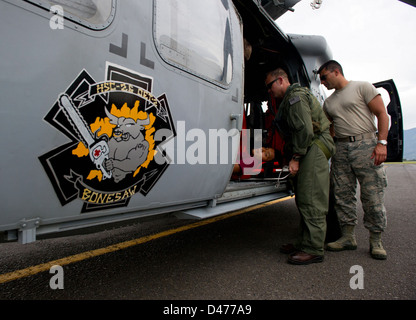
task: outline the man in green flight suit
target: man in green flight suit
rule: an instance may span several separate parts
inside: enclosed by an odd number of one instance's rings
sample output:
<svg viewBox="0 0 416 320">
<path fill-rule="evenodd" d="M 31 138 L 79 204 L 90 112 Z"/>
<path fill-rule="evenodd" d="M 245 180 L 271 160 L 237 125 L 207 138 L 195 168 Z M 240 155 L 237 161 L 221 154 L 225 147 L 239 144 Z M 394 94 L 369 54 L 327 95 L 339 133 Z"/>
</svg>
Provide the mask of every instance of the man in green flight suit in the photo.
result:
<svg viewBox="0 0 416 320">
<path fill-rule="evenodd" d="M 296 197 L 296 204 L 301 216 L 300 227 L 300 234 L 298 240 L 294 245 L 288 244 L 282 246 L 281 251 L 289 253 L 288 262 L 292 264 L 309 264 L 323 261 L 326 230 L 326 216 L 328 212 L 329 194 L 329 167 L 328 160 L 335 152 L 335 146 L 329 131 L 330 124 L 322 109 L 321 105 L 308 89 L 302 87 L 298 84 L 291 85 L 287 74 L 283 69 L 279 68 L 267 73 L 265 83 L 270 94 L 281 100 L 275 122 L 285 141 L 285 154 L 289 161 L 289 170 L 293 178 Z"/>
</svg>

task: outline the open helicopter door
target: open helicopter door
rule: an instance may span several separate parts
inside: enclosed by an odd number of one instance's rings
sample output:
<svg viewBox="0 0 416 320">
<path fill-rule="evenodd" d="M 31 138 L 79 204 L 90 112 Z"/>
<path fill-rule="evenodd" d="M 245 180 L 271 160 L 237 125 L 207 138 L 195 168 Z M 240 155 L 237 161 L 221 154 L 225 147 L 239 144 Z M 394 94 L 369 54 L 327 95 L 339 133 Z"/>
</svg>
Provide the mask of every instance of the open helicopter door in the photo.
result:
<svg viewBox="0 0 416 320">
<path fill-rule="evenodd" d="M 372 84 L 377 88 L 381 94 L 387 109 L 387 111 L 390 117 L 390 126 L 388 136 L 388 153 L 386 162 L 402 162 L 403 158 L 403 132 L 402 113 L 400 101 L 397 89 L 395 85 L 393 80 L 387 80 Z"/>
</svg>

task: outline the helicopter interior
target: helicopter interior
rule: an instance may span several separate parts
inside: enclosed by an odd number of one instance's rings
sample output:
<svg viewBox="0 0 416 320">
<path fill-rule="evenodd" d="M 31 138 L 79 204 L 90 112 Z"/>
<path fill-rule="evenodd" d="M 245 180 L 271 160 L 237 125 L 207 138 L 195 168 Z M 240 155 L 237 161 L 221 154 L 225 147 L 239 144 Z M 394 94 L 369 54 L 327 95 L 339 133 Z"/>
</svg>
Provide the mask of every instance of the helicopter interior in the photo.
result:
<svg viewBox="0 0 416 320">
<path fill-rule="evenodd" d="M 284 143 L 282 138 L 273 122 L 279 102 L 270 96 L 266 88 L 264 81 L 267 72 L 278 67 L 283 68 L 287 73 L 291 82 L 297 82 L 306 86 L 308 83 L 303 64 L 298 52 L 285 34 L 281 31 L 263 15 L 255 16 L 251 13 L 255 10 L 253 2 L 234 1 L 243 23 L 243 32 L 245 47 L 244 105 L 243 129 L 248 129 L 249 135 L 247 139 L 243 133 L 240 148 L 240 155 L 247 152 L 253 157 L 254 137 L 254 130 L 260 129 L 262 134 L 262 147 L 274 149 L 275 156 L 271 160 L 261 161 L 261 167 L 251 169 L 247 175 L 243 171 L 245 165 L 243 160 L 235 166 L 232 180 L 276 178 L 281 175 L 282 169 L 285 164 L 284 153 Z"/>
</svg>

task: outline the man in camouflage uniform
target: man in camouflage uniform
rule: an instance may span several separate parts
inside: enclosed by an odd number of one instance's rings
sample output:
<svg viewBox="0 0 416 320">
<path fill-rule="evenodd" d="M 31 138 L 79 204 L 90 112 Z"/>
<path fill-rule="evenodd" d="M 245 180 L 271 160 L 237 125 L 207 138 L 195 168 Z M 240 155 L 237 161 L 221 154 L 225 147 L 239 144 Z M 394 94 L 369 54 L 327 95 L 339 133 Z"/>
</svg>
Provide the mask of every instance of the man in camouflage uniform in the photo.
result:
<svg viewBox="0 0 416 320">
<path fill-rule="evenodd" d="M 291 85 L 287 75 L 284 70 L 279 68 L 268 73 L 266 77 L 266 85 L 269 91 L 275 98 L 282 99 L 276 117 L 275 122 L 285 141 L 285 155 L 289 160 L 289 171 L 293 176 L 296 198 L 296 202 L 301 218 L 299 239 L 295 245 L 285 245 L 282 249 L 289 254 L 288 262 L 294 264 L 309 264 L 323 261 L 325 236 L 326 232 L 326 215 L 328 211 L 329 193 L 329 167 L 328 160 L 335 151 L 334 143 L 329 131 L 330 124 L 323 111 L 321 105 L 308 89 L 302 87 L 298 84 Z"/>
<path fill-rule="evenodd" d="M 331 178 L 335 199 L 335 207 L 342 231 L 342 237 L 336 241 L 327 244 L 327 249 L 332 251 L 353 250 L 357 248 L 354 229 L 357 224 L 356 201 L 356 192 L 357 180 L 359 181 L 361 190 L 361 197 L 364 213 L 364 226 L 370 231 L 370 255 L 376 259 L 386 259 L 387 255 L 382 245 L 381 234 L 385 230 L 387 221 L 384 203 L 384 191 L 387 184 L 387 180 L 383 164 L 387 157 L 387 140 L 389 120 L 382 98 L 374 86 L 367 82 L 359 81 L 349 81 L 344 77 L 342 67 L 338 62 L 331 60 L 321 66 L 318 72 L 322 83 L 329 89 L 335 89 L 334 93 L 326 99 L 323 108 L 333 125 L 337 150 L 335 155 L 332 159 Z M 377 117 L 378 129 L 378 137 L 376 133 L 375 117 Z"/>
</svg>

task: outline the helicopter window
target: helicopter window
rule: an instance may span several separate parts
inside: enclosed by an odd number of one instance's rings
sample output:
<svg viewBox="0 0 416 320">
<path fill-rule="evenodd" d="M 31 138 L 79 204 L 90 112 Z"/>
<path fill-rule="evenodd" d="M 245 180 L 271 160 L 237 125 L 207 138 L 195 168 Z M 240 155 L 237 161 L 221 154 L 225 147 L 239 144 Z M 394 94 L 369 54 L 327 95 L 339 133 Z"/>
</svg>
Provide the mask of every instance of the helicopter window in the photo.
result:
<svg viewBox="0 0 416 320">
<path fill-rule="evenodd" d="M 230 13 L 230 6 L 228 0 L 155 0 L 155 14 L 154 29 L 156 42 L 159 53 L 165 61 L 180 68 L 208 79 L 226 85 L 232 81 L 232 55 Z"/>
<path fill-rule="evenodd" d="M 51 0 L 35 1 L 31 0 L 30 2 L 43 7 L 49 10 L 53 11 L 57 10 L 56 6 L 60 6 L 60 8 L 57 12 L 66 18 L 89 28 L 98 30 L 107 27 L 111 22 L 114 15 L 114 10 L 115 8 L 113 0 L 79 0 L 75 1 L 71 0 Z M 62 13 L 59 11 L 62 10 Z"/>
</svg>

